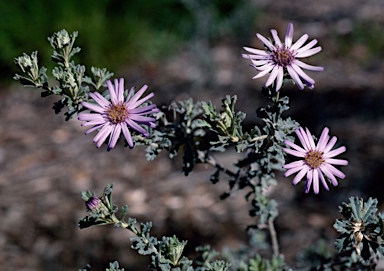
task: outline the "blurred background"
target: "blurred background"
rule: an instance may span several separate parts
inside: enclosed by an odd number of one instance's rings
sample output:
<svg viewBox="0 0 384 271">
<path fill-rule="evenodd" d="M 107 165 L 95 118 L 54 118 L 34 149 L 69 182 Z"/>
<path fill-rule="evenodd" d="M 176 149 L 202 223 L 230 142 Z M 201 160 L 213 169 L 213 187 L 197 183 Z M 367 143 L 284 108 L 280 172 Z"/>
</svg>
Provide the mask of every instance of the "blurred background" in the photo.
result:
<svg viewBox="0 0 384 271">
<path fill-rule="evenodd" d="M 23 87 L 11 79 L 16 71 L 13 58 L 37 50 L 40 63 L 50 71 L 53 66 L 50 60 L 51 50 L 47 37 L 60 30 L 79 31 L 77 45 L 83 49 L 75 58 L 76 62 L 88 66 L 106 67 L 118 77 L 124 77 L 126 87 L 147 85 L 155 94 L 153 101 L 160 105 L 191 97 L 195 100 L 211 100 L 218 108 L 224 95 L 238 95 L 237 109 L 247 113 L 246 126 L 257 124 L 255 110 L 268 102 L 258 93 L 266 79 L 250 80 L 256 72 L 242 56 L 244 46 L 262 48 L 262 43 L 254 37 L 256 32 L 268 37 L 272 27 L 283 37 L 290 21 L 295 27 L 294 41 L 307 32 L 311 39 L 318 39 L 323 51 L 304 62 L 325 67 L 325 72 L 308 74 L 316 80 L 315 90 L 300 91 L 291 85 L 282 91 L 291 98 L 290 115 L 318 136 L 325 125 L 329 127 L 331 135 L 337 135 L 340 145 L 346 145 L 348 150 L 344 155 L 351 165 L 341 168 L 348 176 L 329 192 L 318 195 L 305 195 L 303 184 L 291 187 L 291 179 L 278 175 L 279 183 L 272 193 L 278 200 L 281 215 L 276 222 L 282 252 L 292 267 L 301 267 L 300 251 L 324 237 L 331 251 L 336 234 L 331 226 L 339 216 L 337 206 L 351 196 L 377 197 L 383 212 L 384 185 L 381 175 L 384 169 L 384 34 L 384 2 L 380 0 L 269 1 L 265 0 L 184 0 L 134 1 L 14 0 L 0 3 L 0 243 L 0 270 L 77 270 L 90 263 L 94 270 L 104 270 L 110 261 L 118 260 L 126 270 L 145 270 L 149 260 L 130 249 L 129 233 L 113 227 L 97 227 L 81 230 L 77 228 L 77 220 L 87 214 L 79 192 L 89 190 L 100 194 L 107 183 L 115 183 L 114 199 L 118 205 L 128 204 L 131 216 L 142 222 L 154 221 L 153 235 L 158 236 L 175 234 L 181 239 L 189 240 L 185 254 L 192 257 L 195 247 L 209 243 L 217 250 L 227 247 L 240 248 L 247 239 L 245 227 L 255 222 L 248 215 L 249 206 L 243 198 L 245 191 L 220 202 L 219 195 L 227 190 L 226 181 L 213 185 L 208 181 L 212 168 L 200 166 L 187 178 L 182 175 L 180 158 L 170 160 L 164 152 L 153 162 L 146 162 L 143 148 L 124 149 L 122 145 L 108 153 L 103 149 L 96 149 L 92 141 L 92 135 L 84 136 L 85 131 L 76 119 L 65 122 L 63 114 L 55 115 L 51 108 L 58 98 L 52 97 L 42 99 L 38 90 Z M 229 166 L 238 156 L 233 153 L 216 157 Z"/>
</svg>

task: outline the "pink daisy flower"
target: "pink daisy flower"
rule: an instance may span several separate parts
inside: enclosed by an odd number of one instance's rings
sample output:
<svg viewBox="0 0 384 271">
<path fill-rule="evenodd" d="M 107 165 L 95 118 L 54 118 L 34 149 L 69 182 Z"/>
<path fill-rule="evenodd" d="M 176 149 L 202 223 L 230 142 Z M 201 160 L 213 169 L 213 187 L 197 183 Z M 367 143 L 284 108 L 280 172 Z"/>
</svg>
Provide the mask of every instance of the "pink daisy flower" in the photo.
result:
<svg viewBox="0 0 384 271">
<path fill-rule="evenodd" d="M 348 160 L 336 159 L 334 157 L 346 151 L 346 147 L 343 146 L 331 151 L 337 140 L 335 136 L 330 139 L 328 128 L 324 128 L 316 146 L 311 134 L 307 128 L 304 130 L 303 128 L 299 127 L 295 132 L 299 139 L 301 144 L 304 147 L 301 147 L 288 140 L 285 140 L 285 144 L 292 148 L 283 148 L 283 151 L 287 153 L 303 159 L 284 165 L 283 168 L 288 169 L 283 176 L 287 177 L 295 173 L 297 173 L 293 180 L 293 185 L 297 184 L 305 177 L 306 182 L 305 193 L 308 193 L 312 184 L 315 195 L 319 193 L 319 182 L 321 182 L 326 190 L 330 191 L 326 180 L 324 176 L 326 176 L 335 187 L 339 184 L 335 177 L 343 179 L 345 178 L 345 174 L 333 166 L 336 165 L 348 165 Z"/>
<path fill-rule="evenodd" d="M 130 128 L 137 132 L 145 136 L 149 136 L 148 131 L 140 125 L 150 126 L 155 129 L 155 118 L 144 116 L 159 111 L 155 104 L 145 105 L 141 105 L 155 95 L 151 93 L 144 98 L 140 98 L 148 87 L 145 84 L 140 90 L 135 93 L 132 87 L 125 100 L 124 95 L 124 79 L 114 79 L 114 86 L 109 79 L 107 83 L 110 99 L 109 101 L 99 93 L 95 92 L 89 94 L 92 99 L 97 103 L 82 102 L 83 106 L 94 112 L 92 113 L 79 113 L 78 119 L 85 122 L 80 125 L 85 126 L 94 126 L 85 133 L 88 134 L 96 130 L 99 130 L 93 141 L 98 149 L 104 143 L 109 135 L 108 146 L 108 151 L 114 148 L 122 132 L 130 148 L 134 146 L 130 130 Z"/>
<path fill-rule="evenodd" d="M 282 43 L 275 29 L 271 30 L 274 42 L 271 42 L 263 36 L 258 33 L 256 35 L 263 43 L 267 48 L 269 50 L 262 50 L 246 47 L 243 48 L 251 54 L 243 54 L 242 56 L 251 60 L 252 62 L 251 66 L 260 71 L 253 79 L 259 78 L 269 73 L 270 74 L 265 85 L 267 87 L 271 85 L 275 80 L 276 92 L 282 87 L 284 73 L 288 72 L 289 75 L 300 89 L 304 89 L 304 84 L 313 89 L 315 81 L 305 73 L 302 69 L 314 71 L 324 71 L 323 67 L 309 65 L 299 60 L 301 58 L 311 56 L 323 50 L 320 46 L 313 48 L 317 43 L 316 38 L 304 46 L 303 45 L 309 37 L 308 34 L 304 34 L 299 40 L 292 44 L 294 29 L 292 23 L 289 23 L 286 33 L 284 43 Z"/>
</svg>

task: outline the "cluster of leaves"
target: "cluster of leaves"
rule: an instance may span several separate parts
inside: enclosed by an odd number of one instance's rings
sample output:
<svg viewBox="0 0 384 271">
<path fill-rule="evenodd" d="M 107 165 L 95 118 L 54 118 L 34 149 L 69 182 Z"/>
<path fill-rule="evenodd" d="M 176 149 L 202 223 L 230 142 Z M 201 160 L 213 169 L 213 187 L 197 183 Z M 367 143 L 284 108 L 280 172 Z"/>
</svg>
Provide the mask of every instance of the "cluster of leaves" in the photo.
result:
<svg viewBox="0 0 384 271">
<path fill-rule="evenodd" d="M 347 253 L 349 262 L 347 263 L 351 265 L 355 262 L 361 262 L 366 265 L 369 266 L 376 263 L 377 259 L 383 258 L 384 254 L 384 213 L 377 213 L 377 199 L 370 198 L 365 203 L 362 198 L 351 197 L 348 203 L 343 203 L 339 207 L 340 213 L 346 218 L 342 220 L 337 219 L 333 227 L 341 234 L 336 240 L 335 245 L 338 250 Z"/>
<path fill-rule="evenodd" d="M 100 69 L 92 66 L 91 70 L 92 76 L 90 77 L 85 75 L 86 68 L 82 65 L 77 64 L 71 59 L 74 55 L 80 52 L 80 47 L 74 47 L 74 43 L 78 35 L 77 31 L 69 34 L 65 29 L 55 33 L 48 39 L 53 49 L 52 60 L 58 65 L 53 68 L 52 74 L 59 85 L 50 86 L 47 74 L 47 69 L 44 67 L 39 67 L 36 50 L 30 55 L 24 54 L 14 60 L 16 64 L 22 73 L 14 75 L 14 79 L 26 86 L 30 86 L 42 89 L 42 97 L 46 97 L 53 94 L 60 96 L 62 98 L 52 107 L 57 114 L 65 107 L 67 107 L 66 120 L 68 120 L 74 115 L 82 110 L 81 101 L 88 101 L 88 94 L 91 90 L 90 87 L 92 87 L 92 91 L 100 91 L 101 87 L 105 86 L 105 82 L 114 74 L 104 68 Z"/>
</svg>

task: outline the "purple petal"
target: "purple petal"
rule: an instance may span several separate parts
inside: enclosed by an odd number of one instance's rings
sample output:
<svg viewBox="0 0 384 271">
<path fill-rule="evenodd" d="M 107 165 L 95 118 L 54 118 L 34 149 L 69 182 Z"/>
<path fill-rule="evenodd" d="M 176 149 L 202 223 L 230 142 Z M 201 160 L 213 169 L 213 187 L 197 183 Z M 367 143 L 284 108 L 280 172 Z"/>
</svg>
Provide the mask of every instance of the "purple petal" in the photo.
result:
<svg viewBox="0 0 384 271">
<path fill-rule="evenodd" d="M 306 51 L 310 49 L 315 45 L 316 45 L 318 41 L 315 39 L 314 39 L 303 47 L 300 48 L 296 50 L 298 54 L 299 53 Z"/>
<path fill-rule="evenodd" d="M 274 80 L 275 80 L 277 76 L 279 71 L 278 66 L 277 64 L 272 70 L 270 75 L 266 82 L 265 86 L 267 87 L 272 84 Z"/>
<path fill-rule="evenodd" d="M 286 67 L 288 72 L 293 80 L 294 80 L 296 84 L 299 88 L 300 89 L 304 89 L 304 86 L 298 75 L 294 69 L 290 66 L 288 66 Z"/>
<path fill-rule="evenodd" d="M 285 140 L 284 143 L 294 149 L 305 154 L 307 153 L 307 151 L 299 146 L 288 140 Z"/>
<path fill-rule="evenodd" d="M 331 183 L 335 186 L 339 185 L 338 184 L 338 183 L 335 177 L 331 172 L 329 169 L 328 165 L 330 164 L 323 163 L 320 167 L 320 169 L 331 181 Z"/>
<path fill-rule="evenodd" d="M 269 56 L 269 53 L 263 50 L 256 49 L 248 47 L 243 47 L 245 50 L 251 53 L 258 55 L 265 56 Z"/>
<path fill-rule="evenodd" d="M 300 52 L 295 55 L 295 58 L 301 58 L 311 56 L 315 54 L 316 54 L 322 50 L 322 49 L 320 46 L 309 50 L 308 50 Z"/>
<path fill-rule="evenodd" d="M 304 158 L 306 154 L 292 149 L 285 148 L 281 149 L 285 152 L 294 156 Z"/>
<path fill-rule="evenodd" d="M 323 151 L 324 153 L 328 153 L 333 147 L 337 141 L 337 137 L 335 136 L 333 136 L 326 146 Z"/>
<path fill-rule="evenodd" d="M 268 68 L 268 69 L 265 70 L 260 72 L 255 76 L 251 79 L 254 79 L 262 77 L 268 73 L 272 70 L 274 66 L 272 65 L 271 64 Z"/>
<path fill-rule="evenodd" d="M 276 81 L 276 92 L 280 90 L 282 86 L 283 81 L 284 71 L 283 67 L 279 66 L 278 65 L 278 69 L 279 69 Z"/>
<path fill-rule="evenodd" d="M 120 137 L 121 129 L 121 124 L 117 124 L 119 125 L 115 125 L 112 131 L 109 141 L 107 151 L 109 151 L 115 147 L 118 139 Z"/>
<path fill-rule="evenodd" d="M 325 162 L 333 165 L 348 165 L 348 161 L 343 159 L 325 159 Z"/>
<path fill-rule="evenodd" d="M 116 103 L 118 102 L 117 99 L 116 95 L 115 88 L 110 80 L 107 80 L 107 84 L 110 96 L 110 98 L 112 102 L 112 103 Z"/>
<path fill-rule="evenodd" d="M 317 144 L 316 148 L 318 151 L 322 151 L 324 150 L 327 143 L 329 139 L 329 134 L 328 136 L 329 130 L 326 126 L 323 130 L 319 140 Z"/>
<path fill-rule="evenodd" d="M 292 43 L 293 36 L 294 30 L 293 25 L 292 23 L 288 23 L 290 24 L 288 25 L 285 37 L 285 45 L 286 47 L 290 47 Z"/>
<path fill-rule="evenodd" d="M 288 164 L 283 165 L 283 168 L 288 169 L 299 167 L 304 166 L 302 165 L 306 165 L 304 161 L 302 160 L 297 160 L 299 161 L 295 161 Z M 287 175 L 288 176 L 291 174 Z"/>
<path fill-rule="evenodd" d="M 324 177 L 320 169 L 319 168 L 315 169 L 317 170 L 320 177 L 320 179 L 324 187 L 328 192 L 329 190 L 329 188 L 327 182 Z"/>
<path fill-rule="evenodd" d="M 295 167 L 293 167 L 288 170 L 284 173 L 284 176 L 287 177 L 299 171 L 300 171 L 305 168 L 308 169 L 308 166 L 304 164 L 303 165 Z"/>
<path fill-rule="evenodd" d="M 94 137 L 93 142 L 97 143 L 96 144 L 96 147 L 99 148 L 104 142 L 110 133 L 112 132 L 113 127 L 114 126 L 106 124 L 108 125 L 104 125 L 96 136 Z"/>
<path fill-rule="evenodd" d="M 308 167 L 304 167 L 294 178 L 292 182 L 293 185 L 295 185 L 299 183 L 306 174 L 309 169 Z"/>
<path fill-rule="evenodd" d="M 317 66 L 313 66 L 305 63 L 299 60 L 295 59 L 293 63 L 294 63 L 300 67 L 304 69 L 305 69 L 313 71 L 323 71 L 324 69 L 324 67 Z"/>
<path fill-rule="evenodd" d="M 271 51 L 275 51 L 276 49 L 276 47 L 267 39 L 263 36 L 257 33 L 256 36 L 268 47 Z"/>
<path fill-rule="evenodd" d="M 309 36 L 307 35 L 309 34 L 304 34 L 304 35 L 300 37 L 300 39 L 293 44 L 290 48 L 291 51 L 295 50 L 301 47 L 307 40 Z"/>
<path fill-rule="evenodd" d="M 342 146 L 338 148 L 329 152 L 325 153 L 324 154 L 324 158 L 331 158 L 336 156 L 346 151 L 346 147 L 344 146 Z"/>
<path fill-rule="evenodd" d="M 280 48 L 282 47 L 282 44 L 280 39 L 278 35 L 276 30 L 274 29 L 272 29 L 271 32 L 276 45 Z"/>
<path fill-rule="evenodd" d="M 312 85 L 316 82 L 304 72 L 303 72 L 301 68 L 293 62 L 294 63 L 291 63 L 292 68 L 293 68 L 298 75 L 304 80 L 310 84 Z"/>
<path fill-rule="evenodd" d="M 105 108 L 103 108 L 98 105 L 86 102 L 82 102 L 81 104 L 85 107 L 95 112 L 102 113 L 106 112 L 105 111 Z"/>
<path fill-rule="evenodd" d="M 122 125 L 122 130 L 125 138 L 130 148 L 133 148 L 134 146 L 134 145 L 131 134 L 127 126 L 126 125 Z"/>
<path fill-rule="evenodd" d="M 101 94 L 97 92 L 92 92 L 94 93 L 89 93 L 89 96 L 94 100 L 102 107 L 108 107 L 110 104 L 110 102 L 106 99 Z"/>
<path fill-rule="evenodd" d="M 330 172 L 331 173 L 335 176 L 341 179 L 343 179 L 347 176 L 344 173 L 333 166 L 329 164 L 325 163 L 323 163 L 324 165 Z"/>
<path fill-rule="evenodd" d="M 142 127 L 135 122 L 129 119 L 126 120 L 127 125 L 135 130 L 140 133 L 144 135 L 144 136 L 148 136 L 148 132 Z"/>
<path fill-rule="evenodd" d="M 135 93 L 131 99 L 129 99 L 130 95 L 127 96 L 127 98 L 126 103 L 129 104 L 134 104 L 142 95 L 146 90 L 149 87 L 146 85 L 144 85 L 140 90 Z M 131 90 L 132 92 L 132 89 Z"/>
<path fill-rule="evenodd" d="M 308 170 L 307 173 L 306 180 L 305 189 L 305 193 L 308 193 L 310 189 L 313 179 L 313 170 L 311 169 L 312 170 Z"/>
<path fill-rule="evenodd" d="M 313 170 L 313 189 L 315 194 L 318 194 L 319 192 L 319 173 L 317 169 Z"/>
</svg>

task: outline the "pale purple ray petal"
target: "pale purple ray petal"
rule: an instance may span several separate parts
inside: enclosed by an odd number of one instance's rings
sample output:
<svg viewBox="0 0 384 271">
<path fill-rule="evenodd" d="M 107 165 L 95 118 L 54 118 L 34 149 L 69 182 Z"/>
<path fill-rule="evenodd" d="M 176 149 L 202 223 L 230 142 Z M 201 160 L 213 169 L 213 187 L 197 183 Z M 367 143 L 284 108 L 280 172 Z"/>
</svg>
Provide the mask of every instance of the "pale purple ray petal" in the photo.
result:
<svg viewBox="0 0 384 271">
<path fill-rule="evenodd" d="M 154 122 L 156 119 L 152 117 L 147 117 L 139 115 L 130 115 L 129 117 L 130 119 L 135 121 L 138 122 L 145 123 L 150 122 Z"/>
<path fill-rule="evenodd" d="M 325 163 L 324 163 L 320 166 L 320 170 L 331 180 L 331 183 L 335 186 L 339 185 L 338 184 L 338 183 L 334 175 L 330 172 L 328 167 L 327 167 Z"/>
<path fill-rule="evenodd" d="M 304 164 L 305 166 L 305 162 L 302 160 L 297 160 L 299 161 L 295 161 L 288 164 L 283 165 L 283 168 L 288 169 L 299 167 L 303 166 Z"/>
<path fill-rule="evenodd" d="M 82 123 L 81 126 L 89 126 L 96 125 L 104 124 L 108 123 L 104 120 L 92 120 L 94 121 L 90 121 Z"/>
<path fill-rule="evenodd" d="M 317 169 L 314 169 L 313 172 L 313 189 L 315 194 L 318 194 L 319 192 L 319 173 Z"/>
<path fill-rule="evenodd" d="M 251 53 L 258 55 L 265 56 L 269 56 L 269 53 L 263 50 L 251 48 L 249 47 L 243 47 L 245 50 Z"/>
<path fill-rule="evenodd" d="M 131 109 L 129 109 L 129 113 L 132 114 L 148 113 L 152 113 L 153 112 L 152 109 L 157 109 L 157 111 L 160 109 L 156 108 L 156 105 L 155 104 L 151 104 L 151 105 L 139 107 Z"/>
<path fill-rule="evenodd" d="M 324 67 L 310 65 L 303 62 L 297 59 L 296 59 L 292 62 L 304 69 L 310 70 L 313 71 L 323 71 L 324 69 Z"/>
<path fill-rule="evenodd" d="M 318 151 L 322 151 L 324 150 L 327 143 L 329 139 L 329 134 L 328 136 L 329 130 L 329 128 L 325 127 L 323 130 L 318 142 L 316 148 Z"/>
<path fill-rule="evenodd" d="M 305 189 L 305 193 L 308 193 L 310 189 L 313 179 L 313 171 L 312 169 L 307 171 L 306 180 Z"/>
<path fill-rule="evenodd" d="M 266 65 L 259 66 L 252 64 L 249 65 L 253 67 L 256 69 L 261 71 L 265 71 L 268 72 L 272 70 L 272 69 L 276 64 L 273 62 L 270 61 L 265 64 Z"/>
<path fill-rule="evenodd" d="M 120 78 L 119 87 L 117 91 L 117 98 L 119 102 L 124 102 L 124 78 Z"/>
<path fill-rule="evenodd" d="M 311 149 L 311 148 L 305 132 L 303 128 L 301 127 L 299 127 L 299 128 L 295 130 L 295 132 L 299 139 L 302 145 L 306 151 L 312 150 Z"/>
<path fill-rule="evenodd" d="M 337 137 L 335 136 L 333 136 L 324 149 L 324 153 L 328 153 L 333 147 L 336 143 L 337 141 Z"/>
<path fill-rule="evenodd" d="M 299 66 L 294 63 L 291 63 L 291 66 L 295 71 L 303 80 L 307 82 L 311 85 L 312 85 L 316 82 L 304 72 L 303 71 Z"/>
<path fill-rule="evenodd" d="M 110 104 L 110 103 L 107 99 L 97 92 L 93 92 L 95 93 L 89 93 L 89 96 L 98 103 L 101 107 L 105 107 L 105 108 L 109 106 Z"/>
<path fill-rule="evenodd" d="M 310 49 L 315 45 L 316 45 L 318 41 L 315 39 L 314 39 L 303 47 L 300 48 L 295 51 L 298 53 L 300 53 L 306 51 Z"/>
<path fill-rule="evenodd" d="M 93 142 L 97 143 L 96 144 L 97 149 L 98 148 L 104 143 L 106 139 L 110 134 L 112 131 L 113 127 L 114 126 L 106 124 L 108 125 L 104 125 L 96 136 L 94 137 Z"/>
<path fill-rule="evenodd" d="M 252 66 L 254 67 L 258 70 L 263 70 L 267 68 L 266 66 L 269 64 L 275 64 L 269 59 L 259 60 L 255 60 L 251 59 L 253 65 Z"/>
<path fill-rule="evenodd" d="M 271 29 L 271 32 L 276 45 L 281 48 L 282 46 L 281 40 L 280 39 L 278 35 L 276 30 L 275 29 Z"/>
<path fill-rule="evenodd" d="M 304 167 L 294 178 L 292 182 L 293 185 L 295 185 L 299 183 L 306 174 L 309 169 L 307 168 L 309 167 Z"/>
<path fill-rule="evenodd" d="M 99 129 L 104 125 L 102 124 L 98 125 L 96 125 L 85 132 L 86 135 L 93 132 L 94 131 Z"/>
<path fill-rule="evenodd" d="M 305 154 L 307 151 L 294 143 L 288 140 L 285 140 L 284 143 L 292 148 L 294 148 L 296 150 Z"/>
<path fill-rule="evenodd" d="M 260 72 L 251 79 L 254 79 L 262 77 L 271 71 L 274 66 L 272 65 L 271 64 L 268 68 L 268 69 L 265 70 Z"/>
<path fill-rule="evenodd" d="M 324 158 L 331 158 L 336 156 L 346 151 L 346 147 L 344 146 L 342 146 L 334 150 L 328 152 L 324 154 Z"/>
<path fill-rule="evenodd" d="M 98 105 L 86 102 L 82 102 L 81 104 L 85 107 L 95 112 L 102 113 L 106 112 L 105 111 L 105 108 L 103 108 Z"/>
<path fill-rule="evenodd" d="M 325 159 L 325 162 L 333 165 L 348 165 L 348 161 L 343 159 Z"/>
<path fill-rule="evenodd" d="M 299 157 L 303 157 L 301 158 L 305 157 L 306 154 L 302 152 L 297 151 L 292 149 L 284 148 L 282 148 L 283 151 L 294 156 Z"/>
<path fill-rule="evenodd" d="M 117 103 L 117 99 L 114 86 L 113 85 L 111 81 L 109 80 L 107 80 L 107 84 L 110 96 L 110 98 L 112 102 L 113 103 Z"/>
<path fill-rule="evenodd" d="M 276 49 L 276 47 L 267 39 L 263 36 L 257 33 L 256 36 L 268 47 L 271 51 L 275 51 Z"/>
<path fill-rule="evenodd" d="M 295 50 L 299 48 L 305 43 L 309 36 L 307 35 L 309 34 L 304 34 L 304 35 L 300 37 L 300 39 L 295 42 L 290 48 L 291 51 Z"/>
<path fill-rule="evenodd" d="M 339 178 L 343 179 L 347 176 L 345 174 L 333 166 L 327 163 L 323 163 L 326 168 L 335 176 Z"/>
<path fill-rule="evenodd" d="M 267 80 L 265 86 L 267 87 L 273 83 L 276 78 L 279 71 L 278 66 L 277 64 L 272 70 L 270 75 Z"/>
<path fill-rule="evenodd" d="M 317 170 L 321 181 L 324 187 L 328 192 L 329 190 L 329 188 L 327 182 L 324 177 L 320 169 L 319 168 L 315 169 Z"/>
<path fill-rule="evenodd" d="M 291 168 L 284 173 L 284 176 L 287 177 L 299 171 L 300 171 L 305 168 L 308 170 L 309 169 L 307 165 L 303 165 L 299 166 Z"/>
<path fill-rule="evenodd" d="M 124 122 L 126 122 L 128 126 L 132 128 L 138 132 L 144 135 L 144 136 L 148 136 L 148 132 L 142 127 L 135 122 L 129 119 L 128 119 Z"/>
<path fill-rule="evenodd" d="M 122 125 L 122 130 L 125 138 L 130 148 L 133 148 L 134 146 L 134 145 L 131 134 L 127 126 L 126 125 Z"/>
<path fill-rule="evenodd" d="M 134 104 L 142 95 L 146 90 L 149 87 L 146 85 L 144 85 L 141 89 L 134 94 L 132 98 L 128 100 L 128 95 L 126 102 L 128 104 Z"/>
<path fill-rule="evenodd" d="M 85 121 L 100 120 L 104 120 L 104 118 L 101 114 L 87 113 L 81 113 L 79 114 L 78 115 L 78 120 Z"/>
<path fill-rule="evenodd" d="M 154 94 L 153 93 L 149 93 L 148 95 L 141 99 L 133 103 L 130 101 L 131 102 L 127 103 L 128 107 L 128 109 L 135 108 L 139 106 L 140 105 L 154 96 Z"/>
<path fill-rule="evenodd" d="M 301 58 L 311 56 L 315 54 L 316 54 L 322 50 L 322 48 L 321 47 L 318 47 L 311 49 L 297 53 L 295 56 L 295 58 Z"/>
<path fill-rule="evenodd" d="M 300 89 L 304 89 L 304 86 L 298 75 L 294 69 L 290 66 L 286 66 L 287 70 L 291 77 L 299 88 Z"/>
<path fill-rule="evenodd" d="M 280 90 L 282 86 L 283 81 L 284 71 L 283 67 L 279 66 L 278 65 L 278 69 L 279 69 L 276 81 L 276 92 Z"/>
<path fill-rule="evenodd" d="M 294 30 L 293 25 L 292 23 L 288 23 L 290 24 L 288 25 L 285 37 L 285 46 L 289 48 L 291 46 L 293 37 Z"/>
<path fill-rule="evenodd" d="M 306 128 L 306 133 L 308 141 L 309 141 L 310 147 L 312 150 L 315 150 L 316 146 L 314 142 L 313 138 L 308 128 Z"/>
<path fill-rule="evenodd" d="M 121 129 L 121 124 L 117 124 L 119 125 L 115 125 L 112 131 L 111 135 L 109 139 L 107 151 L 109 151 L 115 147 L 118 139 L 120 137 Z"/>
</svg>

